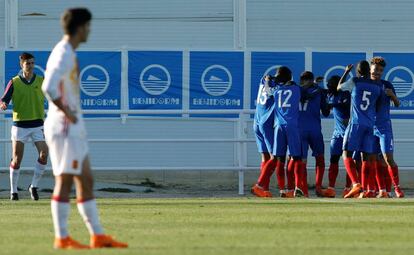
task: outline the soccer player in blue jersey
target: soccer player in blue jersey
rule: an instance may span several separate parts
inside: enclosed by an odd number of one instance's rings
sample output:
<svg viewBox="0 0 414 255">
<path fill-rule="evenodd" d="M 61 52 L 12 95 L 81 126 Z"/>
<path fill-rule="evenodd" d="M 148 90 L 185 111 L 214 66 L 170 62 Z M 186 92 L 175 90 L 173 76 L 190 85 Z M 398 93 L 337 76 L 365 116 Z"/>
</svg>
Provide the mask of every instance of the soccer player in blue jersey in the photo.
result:
<svg viewBox="0 0 414 255">
<path fill-rule="evenodd" d="M 345 166 L 348 174 L 353 184 L 351 191 L 344 198 L 349 198 L 362 193 L 362 187 L 366 187 L 368 173 L 372 171 L 373 167 L 372 165 L 375 160 L 375 154 L 373 154 L 373 145 L 374 141 L 373 128 L 375 122 L 377 101 L 382 92 L 379 83 L 370 79 L 370 64 L 366 61 L 359 61 L 357 70 L 362 76 L 349 79 L 347 82 L 343 82 L 352 69 L 352 65 L 347 65 L 345 72 L 341 78 L 338 90 L 347 91 L 351 92 L 351 117 L 350 122 L 345 132 L 344 143 L 343 147 L 344 151 L 343 156 Z M 351 157 L 354 151 L 359 151 L 363 153 L 361 175 L 362 186 L 359 180 L 356 169 L 355 163 Z"/>
<path fill-rule="evenodd" d="M 312 156 L 314 156 L 316 160 L 316 172 L 315 191 L 317 196 L 323 196 L 322 183 L 325 169 L 324 152 L 324 145 L 323 136 L 321 130 L 321 112 L 326 118 L 330 112 L 326 102 L 326 92 L 321 89 L 318 85 L 314 83 L 314 77 L 313 73 L 309 71 L 306 71 L 301 74 L 300 81 L 302 92 L 302 99 L 300 105 L 299 119 L 301 136 L 302 152 L 302 156 L 303 168 L 306 170 L 307 157 L 309 146 L 312 150 Z M 303 179 L 303 184 L 305 195 L 307 197 L 307 186 L 306 179 Z"/>
<path fill-rule="evenodd" d="M 263 169 L 265 165 L 271 158 L 273 149 L 274 137 L 274 97 L 269 95 L 269 91 L 277 85 L 271 77 L 267 75 L 266 77 L 262 78 L 257 95 L 257 101 L 253 127 L 256 139 L 256 143 L 258 148 L 259 153 L 261 153 L 261 173 L 263 173 Z M 251 192 L 258 197 L 271 197 L 272 195 L 269 190 L 270 176 L 272 173 L 269 175 L 260 175 L 257 184 L 252 187 Z M 283 186 L 282 190 L 284 190 Z"/>
<path fill-rule="evenodd" d="M 261 175 L 270 176 L 276 166 L 278 171 L 284 166 L 287 150 L 289 147 L 289 152 L 292 158 L 292 163 L 289 163 L 288 170 L 288 175 L 295 174 L 294 182 L 288 176 L 288 191 L 280 194 L 283 197 L 303 196 L 303 193 L 300 181 L 303 175 L 301 167 L 301 147 L 300 134 L 298 126 L 299 110 L 299 106 L 301 95 L 300 87 L 292 81 L 292 74 L 289 68 L 283 66 L 278 69 L 275 79 L 276 85 L 270 94 L 274 97 L 275 105 L 274 109 L 275 115 L 275 128 L 273 152 L 270 160 L 265 164 Z M 282 162 L 279 164 L 276 162 Z"/>
<path fill-rule="evenodd" d="M 376 146 L 376 153 L 382 153 L 384 159 L 388 167 L 388 171 L 394 186 L 396 197 L 401 198 L 405 196 L 399 185 L 399 178 L 398 167 L 393 157 L 394 144 L 393 143 L 393 135 L 390 111 L 390 106 L 391 100 L 397 108 L 400 104 L 400 103 L 396 95 L 393 85 L 389 81 L 381 80 L 384 69 L 386 65 L 384 58 L 380 57 L 375 57 L 371 59 L 371 79 L 381 82 L 384 92 L 380 98 L 380 104 L 378 105 L 374 131 L 375 136 L 377 137 Z M 377 171 L 376 175 L 377 183 L 380 189 L 378 197 L 388 197 L 388 195 L 385 188 L 384 175 L 381 171 Z M 378 162 L 379 166 L 376 170 L 381 169 L 381 162 Z"/>
<path fill-rule="evenodd" d="M 340 77 L 336 75 L 333 76 L 328 79 L 328 94 L 327 98 L 329 107 L 332 108 L 334 121 L 335 123 L 334 130 L 331 138 L 330 145 L 330 164 L 328 172 L 328 176 L 329 182 L 328 188 L 324 192 L 325 197 L 336 197 L 335 187 L 336 181 L 338 175 L 339 169 L 339 161 L 343 151 L 342 150 L 343 140 L 345 133 L 346 127 L 348 126 L 350 115 L 350 109 L 351 97 L 349 91 L 338 91 L 337 88 L 339 83 Z M 351 185 L 348 174 L 347 179 L 346 186 L 343 193 L 347 193 L 351 190 L 347 188 Z"/>
</svg>

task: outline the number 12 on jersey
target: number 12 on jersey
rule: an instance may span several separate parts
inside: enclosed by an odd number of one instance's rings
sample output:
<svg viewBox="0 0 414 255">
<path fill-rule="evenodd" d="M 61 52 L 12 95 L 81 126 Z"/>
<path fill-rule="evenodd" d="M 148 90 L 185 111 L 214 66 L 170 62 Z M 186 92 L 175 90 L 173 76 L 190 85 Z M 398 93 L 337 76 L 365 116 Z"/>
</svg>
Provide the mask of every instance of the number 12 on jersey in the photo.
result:
<svg viewBox="0 0 414 255">
<path fill-rule="evenodd" d="M 289 101 L 292 95 L 292 91 L 290 90 L 279 90 L 278 92 L 277 90 L 278 98 L 278 107 L 280 108 L 287 107 L 291 107 L 291 103 L 290 105 Z"/>
</svg>

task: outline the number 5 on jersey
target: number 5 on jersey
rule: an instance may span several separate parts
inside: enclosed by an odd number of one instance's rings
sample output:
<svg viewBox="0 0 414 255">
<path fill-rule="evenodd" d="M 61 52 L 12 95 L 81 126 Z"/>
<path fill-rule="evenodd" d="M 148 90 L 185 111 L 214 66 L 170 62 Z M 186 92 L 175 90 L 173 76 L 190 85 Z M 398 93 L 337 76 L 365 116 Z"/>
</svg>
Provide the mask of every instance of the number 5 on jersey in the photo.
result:
<svg viewBox="0 0 414 255">
<path fill-rule="evenodd" d="M 366 111 L 368 108 L 370 104 L 370 100 L 369 95 L 370 97 L 371 93 L 370 91 L 363 91 L 362 99 L 362 103 L 360 105 L 361 110 Z"/>
</svg>

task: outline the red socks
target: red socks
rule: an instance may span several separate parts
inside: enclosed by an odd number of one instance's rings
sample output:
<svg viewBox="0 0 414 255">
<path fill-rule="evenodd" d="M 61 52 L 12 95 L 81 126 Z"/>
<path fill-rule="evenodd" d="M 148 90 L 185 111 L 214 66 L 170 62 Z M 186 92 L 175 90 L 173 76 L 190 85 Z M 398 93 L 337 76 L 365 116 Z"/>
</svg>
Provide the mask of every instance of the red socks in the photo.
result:
<svg viewBox="0 0 414 255">
<path fill-rule="evenodd" d="M 321 187 L 322 185 L 325 168 L 325 166 L 324 155 L 320 155 L 315 158 L 316 160 L 316 175 L 315 186 L 317 187 Z"/>
<path fill-rule="evenodd" d="M 385 171 L 383 170 L 385 170 L 382 166 L 381 161 L 376 161 L 375 163 L 374 161 L 374 166 L 373 166 L 375 174 L 376 181 L 378 186 L 379 190 L 383 190 L 386 189 L 384 173 Z"/>
<path fill-rule="evenodd" d="M 344 164 L 347 172 L 349 176 L 351 181 L 353 184 L 358 183 L 359 183 L 358 176 L 355 163 L 351 156 L 346 158 L 344 158 Z"/>
<path fill-rule="evenodd" d="M 289 160 L 288 164 L 287 173 L 287 186 L 288 190 L 294 190 L 295 186 L 295 172 L 294 170 L 295 164 L 293 160 Z"/>
<path fill-rule="evenodd" d="M 268 160 L 264 165 L 263 167 L 257 183 L 260 186 L 265 190 L 269 190 L 270 178 L 274 171 L 276 167 L 276 161 L 272 160 Z"/>
<path fill-rule="evenodd" d="M 278 187 L 280 191 L 285 189 L 285 174 L 284 165 L 285 163 L 281 161 L 277 161 L 276 168 L 276 172 Z"/>
<path fill-rule="evenodd" d="M 338 163 L 331 163 L 329 167 L 328 177 L 329 179 L 329 187 L 335 187 L 336 181 L 338 175 L 339 169 Z"/>
<path fill-rule="evenodd" d="M 394 187 L 398 187 L 399 185 L 399 174 L 398 167 L 396 164 L 394 167 L 388 166 L 388 171 L 394 186 Z"/>
</svg>

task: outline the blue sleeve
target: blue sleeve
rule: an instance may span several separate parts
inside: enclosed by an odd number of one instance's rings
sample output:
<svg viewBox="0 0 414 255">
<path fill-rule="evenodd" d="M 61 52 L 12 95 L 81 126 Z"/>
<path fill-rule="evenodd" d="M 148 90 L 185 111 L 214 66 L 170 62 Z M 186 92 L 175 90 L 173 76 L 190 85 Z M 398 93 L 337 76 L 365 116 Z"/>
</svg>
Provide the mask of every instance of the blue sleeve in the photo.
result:
<svg viewBox="0 0 414 255">
<path fill-rule="evenodd" d="M 9 104 L 12 98 L 13 93 L 14 89 L 12 80 L 10 80 L 1 99 L 1 101 L 7 104 Z"/>
</svg>

